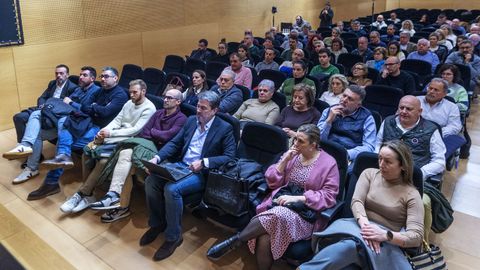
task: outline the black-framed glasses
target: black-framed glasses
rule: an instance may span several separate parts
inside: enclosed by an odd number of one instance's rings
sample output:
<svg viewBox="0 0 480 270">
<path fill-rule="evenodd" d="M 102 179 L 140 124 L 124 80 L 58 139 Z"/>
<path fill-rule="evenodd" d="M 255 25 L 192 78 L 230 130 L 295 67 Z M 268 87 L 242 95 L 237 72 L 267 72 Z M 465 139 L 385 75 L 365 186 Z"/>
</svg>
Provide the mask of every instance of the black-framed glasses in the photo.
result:
<svg viewBox="0 0 480 270">
<path fill-rule="evenodd" d="M 115 76 L 112 76 L 107 74 L 103 74 L 99 76 L 101 79 L 106 79 L 114 77 Z"/>
<path fill-rule="evenodd" d="M 177 98 L 170 96 L 163 96 L 164 100 L 179 100 Z"/>
</svg>

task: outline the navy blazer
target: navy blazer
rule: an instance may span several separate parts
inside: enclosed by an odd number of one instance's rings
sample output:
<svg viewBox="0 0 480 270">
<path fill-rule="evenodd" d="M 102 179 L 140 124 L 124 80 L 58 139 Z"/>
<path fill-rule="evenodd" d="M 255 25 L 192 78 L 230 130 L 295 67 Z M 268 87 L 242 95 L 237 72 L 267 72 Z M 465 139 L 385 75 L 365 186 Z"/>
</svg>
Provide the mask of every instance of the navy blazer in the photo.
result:
<svg viewBox="0 0 480 270">
<path fill-rule="evenodd" d="M 235 157 L 236 151 L 236 145 L 233 134 L 233 129 L 231 125 L 220 118 L 221 117 L 216 116 L 210 128 L 202 149 L 201 158 L 208 158 L 209 164 L 209 168 L 217 168 Z M 187 151 L 193 136 L 197 127 L 197 116 L 190 116 L 185 124 L 178 134 L 163 147 L 158 153 L 158 155 L 162 161 L 168 159 L 178 161 L 182 160 Z"/>
<path fill-rule="evenodd" d="M 37 100 L 37 106 L 39 106 L 45 103 L 47 99 L 52 98 L 56 88 L 56 80 L 51 80 L 53 81 L 50 81 L 47 88 Z M 62 90 L 60 97 L 62 99 L 67 96 L 70 96 L 78 86 L 74 83 L 67 79 L 67 80 Z"/>
</svg>

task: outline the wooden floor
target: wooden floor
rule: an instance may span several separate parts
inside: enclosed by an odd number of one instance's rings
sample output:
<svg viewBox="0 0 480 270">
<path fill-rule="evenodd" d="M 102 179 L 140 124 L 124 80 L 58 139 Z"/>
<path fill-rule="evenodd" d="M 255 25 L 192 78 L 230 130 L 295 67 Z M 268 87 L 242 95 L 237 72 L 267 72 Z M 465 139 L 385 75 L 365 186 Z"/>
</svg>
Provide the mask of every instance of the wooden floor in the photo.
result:
<svg viewBox="0 0 480 270">
<path fill-rule="evenodd" d="M 62 192 L 39 201 L 26 201 L 27 194 L 39 186 L 46 172 L 41 170 L 40 176 L 20 185 L 12 185 L 11 181 L 20 171 L 20 161 L 8 161 L 0 158 L 0 205 L 10 212 L 4 215 L 0 213 L 0 242 L 8 238 L 10 252 L 18 256 L 29 269 L 56 269 L 68 269 L 70 264 L 79 269 L 255 269 L 255 257 L 248 252 L 246 246 L 234 251 L 218 262 L 210 262 L 205 256 L 207 250 L 215 241 L 229 236 L 232 233 L 211 223 L 197 219 L 187 212 L 183 218 L 184 242 L 169 259 L 161 262 L 154 262 L 150 259 L 163 240 L 162 236 L 148 247 L 138 247 L 138 240 L 147 227 L 147 221 L 143 190 L 135 187 L 132 202 L 133 216 L 112 224 L 104 224 L 99 221 L 101 213 L 89 210 L 76 215 L 65 215 L 58 209 L 66 197 L 72 195 L 80 185 L 80 168 L 69 170 L 61 179 Z M 480 113 L 477 108 L 479 104 L 474 104 L 468 125 L 473 143 L 469 160 L 461 160 L 457 170 L 446 174 L 443 190 L 455 210 L 455 222 L 445 233 L 436 235 L 432 233 L 432 241 L 440 245 L 447 260 L 449 269 L 479 269 L 480 261 L 480 177 Z M 5 152 L 15 145 L 15 130 L 0 131 L 0 152 Z M 292 269 L 284 262 L 280 261 L 274 265 L 274 269 Z M 53 156 L 54 148 L 46 142 L 45 152 L 47 157 Z M 9 217 L 18 221 L 7 221 Z"/>
</svg>

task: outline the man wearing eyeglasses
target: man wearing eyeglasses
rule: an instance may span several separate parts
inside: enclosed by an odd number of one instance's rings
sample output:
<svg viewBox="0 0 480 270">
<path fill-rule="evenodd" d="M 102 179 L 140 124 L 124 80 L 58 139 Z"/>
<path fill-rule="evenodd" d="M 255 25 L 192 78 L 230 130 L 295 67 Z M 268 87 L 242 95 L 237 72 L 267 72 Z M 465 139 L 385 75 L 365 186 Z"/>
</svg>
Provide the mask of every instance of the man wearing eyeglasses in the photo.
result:
<svg viewBox="0 0 480 270">
<path fill-rule="evenodd" d="M 36 110 L 31 113 L 23 136 L 20 143 L 13 149 L 3 154 L 3 157 L 9 159 L 17 159 L 27 157 L 26 166 L 22 172 L 13 180 L 12 184 L 20 184 L 40 174 L 38 170 L 43 146 L 43 140 L 48 140 L 55 139 L 63 127 L 63 124 L 67 117 L 65 116 L 56 120 L 56 128 L 48 128 L 42 127 L 42 114 L 41 110 Z M 80 110 L 82 105 L 90 105 L 96 93 L 100 88 L 94 84 L 96 76 L 96 71 L 93 67 L 87 66 L 83 66 L 81 70 L 78 83 L 79 85 L 72 94 L 63 98 L 63 102 L 70 105 L 73 109 Z"/>
<path fill-rule="evenodd" d="M 403 90 L 404 94 L 409 94 L 416 90 L 414 80 L 411 75 L 404 71 L 400 70 L 400 60 L 395 56 L 391 57 L 388 57 L 384 65 L 383 70 L 378 79 L 377 84 L 382 85 L 394 87 Z"/>
<path fill-rule="evenodd" d="M 470 84 L 470 91 L 474 91 L 475 87 L 477 86 L 480 74 L 480 56 L 473 54 L 473 43 L 469 40 L 463 40 L 459 45 L 459 51 L 451 53 L 446 59 L 445 63 L 454 64 L 459 64 L 467 66 L 470 70 L 471 79 Z"/>
<path fill-rule="evenodd" d="M 157 153 L 158 149 L 162 147 L 177 134 L 186 121 L 186 117 L 180 110 L 180 105 L 182 101 L 182 93 L 176 89 L 169 89 L 164 96 L 163 108 L 154 113 L 153 115 L 143 127 L 139 135 L 135 138 L 128 139 L 119 144 L 106 165 L 94 169 L 80 189 L 60 207 L 61 211 L 67 213 L 75 213 L 84 209 L 96 198 L 84 194 L 92 194 L 95 187 L 111 177 L 111 183 L 108 192 L 99 200 L 90 205 L 93 210 L 109 210 L 101 216 L 101 221 L 107 223 L 113 222 L 130 215 L 129 207 L 130 196 L 132 184 L 128 177 L 132 166 L 143 170 L 144 168 L 139 161 L 142 160 L 149 160 Z M 130 92 L 139 90 L 141 86 L 136 81 L 132 81 Z M 142 111 L 142 115 L 136 123 L 141 125 L 140 121 L 144 122 L 142 116 L 148 117 L 149 109 Z M 101 168 L 106 167 L 99 176 L 98 172 Z M 141 102 L 149 106 L 148 102 Z M 123 130 L 129 133 L 128 128 Z M 143 95 L 144 101 L 148 100 Z"/>
<path fill-rule="evenodd" d="M 225 69 L 221 74 L 217 81 L 219 84 L 212 87 L 211 91 L 213 91 L 219 95 L 221 100 L 219 106 L 218 110 L 221 112 L 228 113 L 233 115 L 238 109 L 241 105 L 243 101 L 243 94 L 241 90 L 234 85 L 235 81 L 236 75 L 233 71 Z"/>
<path fill-rule="evenodd" d="M 410 53 L 407 57 L 407 59 L 421 60 L 427 62 L 431 64 L 431 73 L 433 74 L 435 71 L 437 66 L 440 62 L 438 56 L 434 53 L 430 51 L 430 44 L 429 40 L 423 38 L 417 41 L 417 51 Z"/>
<path fill-rule="evenodd" d="M 81 111 L 77 115 L 84 116 L 85 121 L 76 121 L 74 117 L 70 115 L 65 121 L 64 128 L 59 132 L 55 159 L 42 162 L 52 169 L 48 172 L 42 184 L 39 188 L 28 195 L 27 200 L 38 200 L 54 194 L 60 192 L 58 181 L 63 172 L 63 168 L 72 168 L 74 164 L 71 158 L 72 149 L 81 150 L 86 145 L 94 139 L 100 128 L 106 126 L 120 111 L 127 100 L 128 96 L 123 88 L 118 85 L 118 71 L 114 68 L 110 67 L 106 67 L 102 70 L 101 79 L 101 84 L 102 88 L 94 96 L 93 103 L 81 106 Z"/>
</svg>

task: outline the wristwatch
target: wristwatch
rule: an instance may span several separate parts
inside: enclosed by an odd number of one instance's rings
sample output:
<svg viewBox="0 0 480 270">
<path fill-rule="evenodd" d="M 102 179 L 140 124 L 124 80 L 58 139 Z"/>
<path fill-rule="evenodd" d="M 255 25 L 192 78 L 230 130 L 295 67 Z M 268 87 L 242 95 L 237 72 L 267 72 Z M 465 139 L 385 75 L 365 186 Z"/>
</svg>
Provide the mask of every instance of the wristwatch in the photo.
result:
<svg viewBox="0 0 480 270">
<path fill-rule="evenodd" d="M 394 240 L 393 239 L 393 235 L 392 231 L 388 230 L 386 234 L 387 240 L 388 241 Z"/>
</svg>

